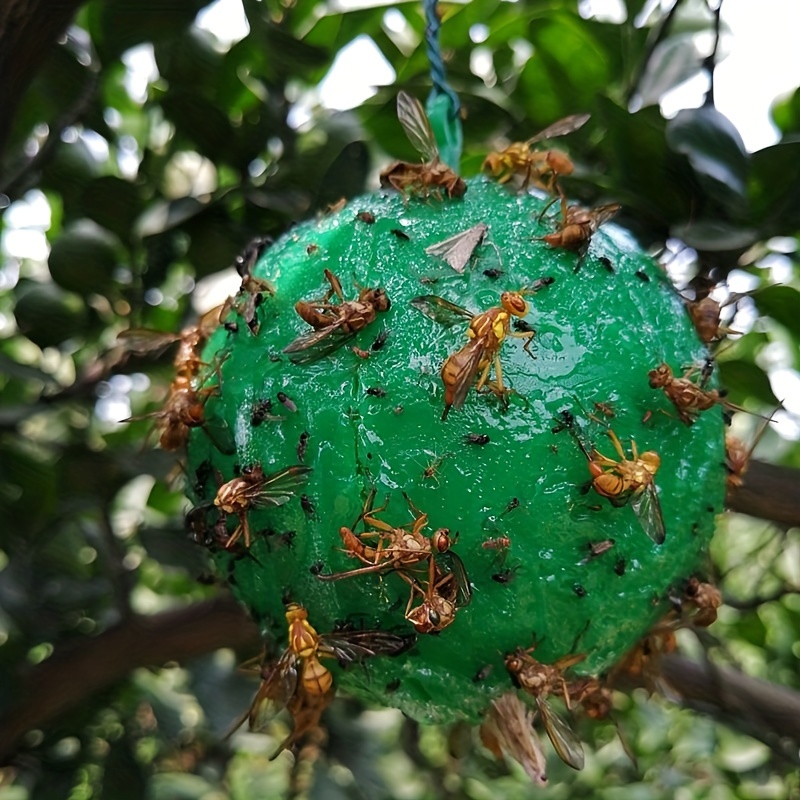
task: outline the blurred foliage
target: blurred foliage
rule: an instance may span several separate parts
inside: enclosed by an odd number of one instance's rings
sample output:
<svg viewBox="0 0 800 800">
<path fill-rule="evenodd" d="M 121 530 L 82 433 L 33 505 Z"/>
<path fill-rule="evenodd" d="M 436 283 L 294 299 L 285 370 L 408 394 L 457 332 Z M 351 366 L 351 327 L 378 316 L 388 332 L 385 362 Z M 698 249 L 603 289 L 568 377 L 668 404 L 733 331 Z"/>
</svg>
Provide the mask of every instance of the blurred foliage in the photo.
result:
<svg viewBox="0 0 800 800">
<path fill-rule="evenodd" d="M 93 0 L 83 5 L 64 41 L 48 53 L 19 110 L 0 168 L 0 188 L 10 203 L 2 220 L 4 263 L 0 278 L 0 517 L 0 708 L 8 710 L 19 697 L 20 665 L 39 663 L 56 648 L 108 629 L 133 613 L 150 613 L 211 595 L 203 553 L 182 534 L 183 503 L 171 459 L 144 441 L 149 422 L 115 425 L 114 420 L 157 411 L 170 378 L 169 353 L 152 360 L 128 357 L 115 346 L 116 334 L 130 326 L 177 332 L 191 318 L 199 280 L 220 274 L 253 235 L 278 235 L 295 221 L 376 185 L 376 168 L 390 157 L 415 158 L 396 121 L 394 99 L 400 86 L 424 98 L 429 82 L 421 3 L 343 11 L 315 0 L 243 0 L 251 33 L 229 47 L 193 23 L 206 0 L 180 0 L 143 7 L 123 0 Z M 723 309 L 741 335 L 720 347 L 717 355 L 732 401 L 764 412 L 777 403 L 771 375 L 798 369 L 800 330 L 796 237 L 800 228 L 800 89 L 774 109 L 782 140 L 758 153 L 747 153 L 735 128 L 710 103 L 667 120 L 659 113 L 658 98 L 688 78 L 711 72 L 701 34 L 714 30 L 714 15 L 701 0 L 656 4 L 626 0 L 622 23 L 581 16 L 576 1 L 517 2 L 475 1 L 441 6 L 448 77 L 464 108 L 464 174 L 476 173 L 487 151 L 530 136 L 568 113 L 591 112 L 592 122 L 563 142 L 577 166 L 566 190 L 582 203 L 622 202 L 621 221 L 665 263 L 687 297 L 700 296 L 730 277 L 756 291 Z M 63 798 L 277 798 L 291 789 L 312 798 L 529 797 L 531 789 L 518 767 L 496 764 L 469 732 L 422 730 L 392 711 L 367 710 L 340 698 L 327 716 L 330 738 L 318 761 L 265 760 L 275 741 L 246 734 L 222 738 L 256 688 L 236 667 L 248 655 L 224 651 L 155 672 L 140 670 L 27 737 L 0 779 L 0 800 Z M 638 763 L 628 759 L 612 724 L 578 723 L 588 751 L 586 769 L 575 775 L 552 757 L 550 798 L 797 797 L 800 787 L 789 766 L 756 740 L 637 692 L 616 697 L 618 726 Z M 721 524 L 709 564 L 729 602 L 704 645 L 712 657 L 798 689 L 798 531 L 730 515 Z M 366 34 L 398 75 L 396 82 L 351 111 L 334 112 L 319 105 L 316 89 L 344 47 Z M 800 466 L 800 447 L 770 429 L 757 452 L 780 464 Z M 131 89 L 130 51 L 152 54 L 157 71 L 140 97 Z M 43 230 L 50 257 L 15 257 L 15 241 L 39 241 Z M 757 420 L 736 417 L 745 439 L 755 436 Z M 63 129 L 52 126 L 79 107 L 78 120 Z M 47 222 L 28 222 L 27 207 L 42 209 Z M 798 424 L 784 414 L 787 432 Z"/>
</svg>

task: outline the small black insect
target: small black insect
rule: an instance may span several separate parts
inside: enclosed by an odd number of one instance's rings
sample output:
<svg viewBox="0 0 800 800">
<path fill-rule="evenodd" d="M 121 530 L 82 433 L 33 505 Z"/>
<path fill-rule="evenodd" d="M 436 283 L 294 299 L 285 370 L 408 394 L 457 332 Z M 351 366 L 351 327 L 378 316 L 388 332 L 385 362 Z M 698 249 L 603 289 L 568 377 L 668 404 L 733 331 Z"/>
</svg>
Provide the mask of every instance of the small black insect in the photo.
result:
<svg viewBox="0 0 800 800">
<path fill-rule="evenodd" d="M 411 239 L 402 229 L 396 228 L 391 229 L 391 233 L 401 240 L 408 241 Z"/>
<path fill-rule="evenodd" d="M 320 561 L 316 561 L 309 567 L 309 571 L 312 575 L 317 576 L 321 573 L 324 568 L 324 562 Z"/>
<path fill-rule="evenodd" d="M 504 271 L 498 268 L 490 268 L 483 271 L 484 275 L 492 279 L 496 279 L 500 277 L 504 274 Z"/>
<path fill-rule="evenodd" d="M 312 501 L 308 495 L 303 494 L 300 498 L 301 507 L 303 511 L 307 517 L 316 517 L 316 510 L 314 505 Z"/>
<path fill-rule="evenodd" d="M 366 393 L 371 396 L 381 398 L 386 396 L 386 392 L 383 388 L 379 387 L 369 387 L 366 389 Z"/>
<path fill-rule="evenodd" d="M 615 272 L 614 268 L 610 260 L 605 256 L 600 256 L 599 259 L 600 264 L 605 268 L 608 272 L 613 273 Z"/>
<path fill-rule="evenodd" d="M 585 597 L 587 594 L 587 590 L 580 584 L 577 583 L 573 585 L 573 590 L 576 595 L 581 598 Z"/>
<path fill-rule="evenodd" d="M 615 573 L 619 576 L 624 575 L 626 570 L 626 560 L 623 558 L 621 558 L 616 561 L 614 568 Z"/>
<path fill-rule="evenodd" d="M 303 431 L 300 435 L 297 446 L 296 451 L 298 459 L 301 463 L 304 462 L 310 435 L 308 431 Z"/>
<path fill-rule="evenodd" d="M 384 346 L 388 337 L 389 333 L 388 329 L 382 329 L 378 334 L 373 342 L 371 346 L 371 350 L 376 351 L 381 350 Z"/>
<path fill-rule="evenodd" d="M 491 575 L 492 580 L 502 585 L 510 584 L 516 578 L 516 569 L 508 568 L 504 568 L 504 569 Z"/>
<path fill-rule="evenodd" d="M 367 224 L 374 224 L 375 220 L 375 216 L 369 211 L 360 211 L 356 216 L 357 219 Z"/>
<path fill-rule="evenodd" d="M 258 426 L 267 419 L 272 418 L 271 412 L 272 410 L 272 402 L 269 398 L 255 402 L 251 412 L 251 424 L 254 428 Z"/>
<path fill-rule="evenodd" d="M 634 273 L 637 278 L 643 282 L 650 282 L 650 278 L 649 277 L 644 271 L 640 270 Z"/>
<path fill-rule="evenodd" d="M 483 446 L 489 443 L 490 439 L 489 434 L 483 434 L 469 433 L 463 437 L 465 443 Z"/>
<path fill-rule="evenodd" d="M 291 412 L 296 412 L 297 408 L 296 404 L 283 392 L 277 392 L 277 398 L 281 404 L 282 404 Z"/>
</svg>

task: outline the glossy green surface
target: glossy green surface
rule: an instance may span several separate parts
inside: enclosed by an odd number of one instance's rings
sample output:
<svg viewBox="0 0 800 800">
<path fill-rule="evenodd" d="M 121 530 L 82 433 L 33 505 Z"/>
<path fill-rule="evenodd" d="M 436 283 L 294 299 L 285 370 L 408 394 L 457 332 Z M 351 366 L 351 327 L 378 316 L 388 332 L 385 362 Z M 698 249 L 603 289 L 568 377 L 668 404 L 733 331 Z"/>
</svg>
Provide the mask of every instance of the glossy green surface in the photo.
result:
<svg viewBox="0 0 800 800">
<path fill-rule="evenodd" d="M 339 687 L 402 710 L 420 721 L 477 720 L 488 699 L 511 687 L 502 663 L 503 653 L 542 639 L 535 657 L 547 663 L 574 651 L 587 654 L 575 672 L 598 673 L 612 665 L 665 610 L 667 591 L 699 568 L 724 496 L 723 421 L 719 408 L 706 412 L 691 429 L 670 415 L 667 398 L 648 386 L 647 371 L 664 360 L 676 368 L 706 357 L 680 302 L 652 260 L 640 253 L 627 233 L 609 223 L 597 233 L 578 273 L 576 253 L 553 249 L 536 238 L 554 229 L 553 219 L 537 222 L 544 200 L 514 194 L 481 179 L 471 182 L 463 201 L 404 201 L 395 193 L 358 198 L 337 214 L 297 226 L 264 254 L 254 274 L 273 281 L 278 293 L 258 307 L 261 329 L 256 337 L 241 323 L 238 332 L 216 331 L 206 355 L 224 349 L 221 393 L 205 407 L 211 421 L 223 416 L 236 436 L 236 456 L 221 455 L 201 428 L 192 432 L 189 475 L 207 458 L 229 481 L 235 466 L 260 462 L 267 473 L 296 463 L 300 433 L 310 432 L 304 463 L 314 468 L 305 491 L 317 510 L 309 517 L 296 497 L 280 508 L 250 512 L 251 527 L 276 532 L 257 536 L 249 558 L 218 552 L 216 561 L 237 595 L 282 649 L 286 635 L 282 599 L 290 598 L 309 607 L 310 620 L 321 634 L 345 619 L 411 631 L 403 616 L 409 588 L 397 575 L 368 575 L 332 583 L 321 583 L 309 570 L 318 561 L 330 572 L 351 569 L 358 563 L 340 551 L 339 527 L 355 521 L 370 486 L 391 500 L 381 518 L 397 526 L 412 520 L 401 491 L 430 516 L 430 525 L 460 532 L 457 546 L 473 586 L 473 600 L 440 635 L 419 635 L 416 647 L 399 658 L 376 658 L 335 675 Z M 477 312 L 497 304 L 502 290 L 517 289 L 547 275 L 555 282 L 532 298 L 528 321 L 536 330 L 530 357 L 519 340 L 507 339 L 500 350 L 505 381 L 515 392 L 505 413 L 491 394 L 469 393 L 464 406 L 442 421 L 443 389 L 438 373 L 445 358 L 465 344 L 466 322 L 445 329 L 408 305 L 414 295 L 434 293 Z M 646 536 L 631 507 L 616 508 L 593 492 L 580 492 L 589 475 L 586 460 L 567 432 L 552 433 L 557 412 L 568 407 L 603 454 L 615 456 L 602 425 L 586 417 L 595 402 L 610 402 L 616 414 L 610 423 L 628 448 L 633 437 L 640 450 L 656 450 L 663 460 L 657 479 L 668 537 L 659 547 Z M 347 346 L 311 365 L 292 365 L 280 351 L 308 327 L 293 310 L 296 300 L 318 298 L 325 292 L 324 267 L 340 277 L 347 300 L 356 298 L 358 286 L 384 286 L 393 306 L 351 342 L 367 351 L 381 329 L 389 331 L 385 346 L 362 360 Z M 482 221 L 490 228 L 463 276 L 425 252 L 425 248 Z M 252 405 L 267 397 L 282 420 L 251 426 Z M 482 541 L 505 534 L 513 541 L 503 563 Z M 614 538 L 612 550 L 587 560 L 589 543 Z M 490 442 L 482 447 L 463 441 L 466 434 L 489 434 Z M 293 414 L 275 399 L 282 390 L 298 405 Z M 280 546 L 279 534 L 295 530 L 292 547 Z M 488 664 L 494 665 L 486 680 L 474 682 L 476 672 Z M 215 487 L 211 479 L 196 500 L 213 498 Z M 441 458 L 435 477 L 423 477 L 426 466 Z M 501 584 L 491 577 L 509 569 L 513 580 Z M 359 211 L 375 215 L 374 225 L 356 219 Z M 382 398 L 366 393 L 371 386 L 386 390 Z M 503 515 L 513 497 L 520 506 Z M 503 269 L 498 279 L 483 273 Z"/>
</svg>

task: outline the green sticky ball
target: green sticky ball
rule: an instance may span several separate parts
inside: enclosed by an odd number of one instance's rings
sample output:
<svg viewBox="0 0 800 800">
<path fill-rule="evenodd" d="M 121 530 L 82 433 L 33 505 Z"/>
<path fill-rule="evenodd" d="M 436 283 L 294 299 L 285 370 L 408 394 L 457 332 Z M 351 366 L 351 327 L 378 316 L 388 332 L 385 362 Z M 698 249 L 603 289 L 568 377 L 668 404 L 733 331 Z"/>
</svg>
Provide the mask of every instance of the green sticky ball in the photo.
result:
<svg viewBox="0 0 800 800">
<path fill-rule="evenodd" d="M 368 701 L 398 708 L 420 722 L 478 721 L 492 699 L 513 688 L 503 657 L 537 642 L 535 659 L 548 663 L 570 654 L 585 654 L 569 675 L 599 675 L 616 663 L 669 608 L 668 596 L 701 567 L 724 496 L 723 414 L 719 406 L 703 413 L 692 427 L 680 422 L 664 393 L 648 385 L 648 371 L 665 361 L 676 371 L 708 356 L 676 294 L 659 268 L 624 230 L 609 222 L 594 234 L 586 255 L 551 246 L 540 238 L 556 229 L 558 209 L 537 195 L 513 194 L 494 182 L 474 178 L 461 200 L 404 198 L 394 191 L 365 195 L 330 215 L 298 225 L 262 254 L 252 272 L 275 287 L 257 305 L 240 296 L 206 347 L 207 385 L 220 384 L 204 405 L 206 424 L 190 434 L 188 472 L 194 503 L 211 503 L 221 485 L 255 464 L 268 474 L 302 463 L 312 471 L 283 505 L 254 507 L 248 513 L 252 546 L 210 547 L 217 566 L 278 654 L 287 646 L 286 601 L 301 603 L 320 635 L 344 626 L 414 633 L 405 616 L 411 589 L 396 570 L 325 582 L 317 576 L 365 566 L 344 551 L 339 528 L 353 528 L 372 489 L 379 519 L 393 527 L 411 526 L 415 509 L 429 515 L 425 535 L 448 528 L 471 585 L 471 599 L 438 634 L 419 634 L 413 648 L 396 657 L 376 656 L 342 669 L 333 659 L 323 661 L 334 673 L 334 685 Z M 502 291 L 534 287 L 525 323 L 536 332 L 531 341 L 507 337 L 499 351 L 506 397 L 470 386 L 462 406 L 445 411 L 442 363 L 468 343 L 466 316 L 448 327 L 421 313 L 411 300 L 433 294 L 478 314 L 498 305 Z M 666 533 L 664 544 L 654 543 L 630 503 L 618 507 L 592 489 L 588 458 L 577 441 L 617 461 L 609 427 L 631 457 L 631 444 L 661 457 L 655 481 Z M 313 329 L 294 311 L 296 302 L 319 300 L 329 288 L 325 269 L 340 279 L 345 300 L 356 300 L 361 288 L 383 287 L 392 305 L 356 335 L 322 337 L 333 349 L 310 363 L 293 363 L 283 349 Z M 488 227 L 461 273 L 426 249 L 481 223 Z M 233 447 L 221 446 L 213 431 L 228 431 Z M 503 536 L 511 542 L 505 551 L 488 545 Z M 573 430 L 563 424 L 565 411 L 574 417 Z M 229 515 L 228 535 L 239 523 Z M 425 585 L 425 563 L 416 578 Z"/>
</svg>

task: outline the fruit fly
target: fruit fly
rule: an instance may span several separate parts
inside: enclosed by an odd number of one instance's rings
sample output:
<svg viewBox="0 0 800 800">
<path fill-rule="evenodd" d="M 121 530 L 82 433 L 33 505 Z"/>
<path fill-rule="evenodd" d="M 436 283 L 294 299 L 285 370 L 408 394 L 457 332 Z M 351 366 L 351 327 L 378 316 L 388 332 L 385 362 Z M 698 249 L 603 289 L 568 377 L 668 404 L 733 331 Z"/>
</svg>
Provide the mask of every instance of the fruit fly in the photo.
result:
<svg viewBox="0 0 800 800">
<path fill-rule="evenodd" d="M 466 190 L 466 184 L 455 172 L 442 162 L 433 131 L 424 109 L 418 100 L 402 90 L 397 96 L 397 112 L 399 121 L 413 147 L 424 159 L 424 163 L 418 164 L 399 161 L 393 164 L 380 174 L 381 186 L 394 188 L 407 198 L 413 196 L 424 198 L 432 196 L 441 200 L 443 192 L 449 199 L 463 196 Z"/>
<path fill-rule="evenodd" d="M 253 276 L 252 271 L 264 251 L 273 241 L 268 237 L 261 237 L 253 240 L 235 260 L 234 265 L 242 280 L 240 288 L 235 296 L 227 302 L 224 315 L 230 308 L 241 317 L 253 334 L 257 336 L 260 326 L 256 311 L 262 300 L 264 294 L 275 295 L 275 289 L 269 281 Z"/>
<path fill-rule="evenodd" d="M 709 409 L 718 403 L 726 404 L 716 389 L 710 390 L 704 388 L 705 381 L 701 380 L 699 384 L 691 380 L 691 376 L 699 370 L 696 366 L 690 367 L 681 378 L 674 377 L 673 371 L 665 362 L 648 373 L 649 384 L 651 388 L 662 388 L 667 397 L 673 404 L 681 421 L 687 425 L 694 424 L 701 412 Z"/>
<path fill-rule="evenodd" d="M 717 620 L 717 611 L 723 602 L 721 593 L 717 587 L 710 583 L 704 582 L 693 576 L 685 582 L 681 596 L 676 600 L 680 617 L 680 625 L 690 624 L 701 627 L 707 627 Z M 691 612 L 687 614 L 687 610 Z"/>
<path fill-rule="evenodd" d="M 174 342 L 179 342 L 174 360 L 175 376 L 170 385 L 168 397 L 161 410 L 134 419 L 154 418 L 160 445 L 166 451 L 175 451 L 183 448 L 187 442 L 192 428 L 203 427 L 215 445 L 224 453 L 232 453 L 234 446 L 229 433 L 224 427 L 213 428 L 205 422 L 205 405 L 208 399 L 217 392 L 217 387 L 196 388 L 200 370 L 204 365 L 201 356 L 201 351 L 209 337 L 218 326 L 223 306 L 218 306 L 203 315 L 196 325 L 187 328 L 178 334 L 165 333 L 147 329 L 130 329 L 119 334 L 118 339 L 129 352 L 142 355 L 158 353 Z"/>
<path fill-rule="evenodd" d="M 261 684 L 248 712 L 249 728 L 253 731 L 262 731 L 269 718 L 284 707 L 288 709 L 293 719 L 293 730 L 281 744 L 271 758 L 293 745 L 308 731 L 318 726 L 321 715 L 334 697 L 332 674 L 321 662 L 322 658 L 336 659 L 340 664 L 356 662 L 378 655 L 398 655 L 413 645 L 414 635 L 400 635 L 378 630 L 349 630 L 319 635 L 309 622 L 307 609 L 296 603 L 287 605 L 288 645 L 277 659 L 263 663 L 261 670 Z"/>
<path fill-rule="evenodd" d="M 566 722 L 554 712 L 547 700 L 548 695 L 557 691 L 561 693 L 569 709 L 570 703 L 567 685 L 562 672 L 585 658 L 583 654 L 566 656 L 549 665 L 537 661 L 530 655 L 535 649 L 535 645 L 527 650 L 520 648 L 505 657 L 504 663 L 514 683 L 521 689 L 534 697 L 546 732 L 560 758 L 568 765 L 577 770 L 583 769 L 584 755 L 581 742 Z"/>
<path fill-rule="evenodd" d="M 393 527 L 376 516 L 387 508 L 388 502 L 376 509 L 372 507 L 376 492 L 372 489 L 367 498 L 361 513 L 351 528 L 343 526 L 339 530 L 346 554 L 361 561 L 365 566 L 339 573 L 317 576 L 322 580 L 338 580 L 364 574 L 394 570 L 405 570 L 449 551 L 453 543 L 448 528 L 438 528 L 427 538 L 422 532 L 428 525 L 428 516 L 414 507 L 409 498 L 405 496 L 414 517 L 413 522 L 400 527 Z M 362 520 L 370 528 L 357 535 L 354 530 Z M 461 559 L 450 553 L 458 563 Z"/>
<path fill-rule="evenodd" d="M 303 462 L 307 451 L 308 443 L 311 434 L 307 431 L 303 431 L 300 435 L 296 449 L 296 453 L 298 458 L 298 461 Z"/>
<path fill-rule="evenodd" d="M 668 698 L 675 698 L 675 693 L 661 675 L 661 658 L 663 654 L 671 653 L 677 649 L 677 641 L 673 627 L 658 625 L 639 641 L 612 670 L 608 677 L 609 684 L 615 686 L 628 682 L 644 686 L 651 692 L 658 691 Z"/>
<path fill-rule="evenodd" d="M 764 419 L 755 434 L 752 443 L 749 448 L 740 440 L 729 434 L 725 438 L 726 455 L 725 460 L 725 467 L 728 473 L 726 480 L 726 484 L 729 491 L 743 486 L 743 479 L 754 451 L 778 409 L 776 408 L 769 417 Z"/>
<path fill-rule="evenodd" d="M 476 225 L 468 229 L 426 248 L 426 254 L 440 258 L 459 274 L 463 273 L 473 253 L 483 240 L 489 228 L 483 223 L 477 223 Z"/>
<path fill-rule="evenodd" d="M 436 456 L 429 451 L 424 451 L 429 455 L 433 456 L 432 460 L 426 465 L 422 472 L 422 479 L 430 479 L 438 483 L 437 472 L 446 459 L 454 455 L 451 453 L 446 453 L 441 456 Z"/>
<path fill-rule="evenodd" d="M 572 174 L 574 168 L 573 163 L 565 153 L 555 149 L 543 151 L 531 149 L 532 145 L 543 140 L 559 137 L 576 131 L 588 121 L 590 114 L 570 115 L 552 124 L 526 141 L 513 143 L 501 151 L 489 153 L 481 167 L 502 183 L 506 183 L 515 177 L 521 177 L 521 189 L 526 189 L 530 184 L 564 198 L 557 181 L 559 176 Z"/>
<path fill-rule="evenodd" d="M 515 692 L 509 692 L 492 701 L 486 713 L 480 732 L 482 742 L 498 760 L 502 760 L 504 752 L 515 759 L 534 783 L 540 786 L 547 786 L 546 760 L 536 733 L 533 727 L 534 713 Z"/>
<path fill-rule="evenodd" d="M 724 303 L 720 303 L 708 295 L 698 300 L 690 301 L 684 298 L 688 313 L 697 332 L 702 342 L 709 344 L 716 341 L 725 335 L 737 334 L 742 333 L 732 329 L 721 323 L 722 308 L 739 300 L 745 295 L 735 294 Z"/>
<path fill-rule="evenodd" d="M 314 329 L 299 336 L 283 350 L 293 363 L 304 364 L 313 363 L 338 349 L 348 342 L 360 331 L 373 322 L 378 312 L 386 312 L 390 307 L 390 300 L 382 288 L 360 288 L 358 299 L 353 301 L 345 301 L 339 279 L 326 268 L 323 273 L 330 287 L 322 299 L 314 301 L 298 301 L 294 307 L 298 315 Z M 329 302 L 335 294 L 338 303 Z"/>
<path fill-rule="evenodd" d="M 490 550 L 494 550 L 498 552 L 503 552 L 510 548 L 511 544 L 511 539 L 506 535 L 484 540 L 481 545 L 482 549 Z"/>
<path fill-rule="evenodd" d="M 477 391 L 481 391 L 485 386 L 505 402 L 509 391 L 504 387 L 499 352 L 505 338 L 510 337 L 526 339 L 526 348 L 535 332 L 511 332 L 510 327 L 512 316 L 523 318 L 529 313 L 530 307 L 521 292 L 507 291 L 502 293 L 499 305 L 481 313 L 475 314 L 436 295 L 423 295 L 411 299 L 411 305 L 435 321 L 445 325 L 451 325 L 460 318 L 468 318 L 470 322 L 467 332 L 468 343 L 445 360 L 440 372 L 445 391 L 445 408 L 441 419 L 446 420 L 451 407 L 460 408 L 474 382 Z M 492 365 L 495 371 L 495 382 L 488 381 Z"/>
<path fill-rule="evenodd" d="M 635 441 L 631 440 L 632 458 L 628 459 L 616 434 L 610 428 L 607 432 L 620 460 L 615 460 L 602 454 L 594 448 L 589 449 L 581 440 L 570 417 L 566 424 L 587 459 L 592 478 L 591 483 L 596 492 L 609 500 L 612 505 L 619 507 L 630 504 L 645 532 L 657 545 L 665 541 L 665 527 L 654 479 L 660 464 L 660 458 L 655 451 L 646 451 L 639 454 Z"/>
<path fill-rule="evenodd" d="M 224 512 L 238 517 L 238 525 L 225 545 L 229 550 L 240 537 L 244 536 L 245 546 L 249 548 L 251 541 L 251 533 L 247 514 L 250 509 L 268 506 L 281 506 L 292 498 L 299 487 L 306 483 L 312 468 L 301 465 L 296 465 L 265 475 L 260 464 L 255 464 L 243 468 L 240 475 L 220 486 L 214 499 L 214 504 Z"/>
<path fill-rule="evenodd" d="M 555 232 L 541 237 L 550 247 L 561 248 L 585 254 L 592 236 L 596 233 L 600 226 L 613 217 L 621 208 L 620 204 L 613 203 L 589 209 L 576 205 L 568 206 L 565 210 Z"/>
<path fill-rule="evenodd" d="M 613 548 L 615 544 L 615 540 L 610 538 L 596 542 L 587 542 L 588 555 L 579 564 L 585 564 L 607 552 Z"/>
<path fill-rule="evenodd" d="M 429 558 L 429 566 L 427 580 L 421 580 L 405 571 L 397 572 L 410 585 L 411 590 L 405 612 L 405 617 L 412 625 L 418 633 L 438 633 L 454 621 L 457 609 L 468 604 L 471 599 L 471 589 L 461 561 L 454 553 L 447 553 L 451 558 L 449 565 L 455 570 L 442 569 L 433 557 Z M 418 595 L 423 601 L 415 607 L 414 602 Z"/>
</svg>

